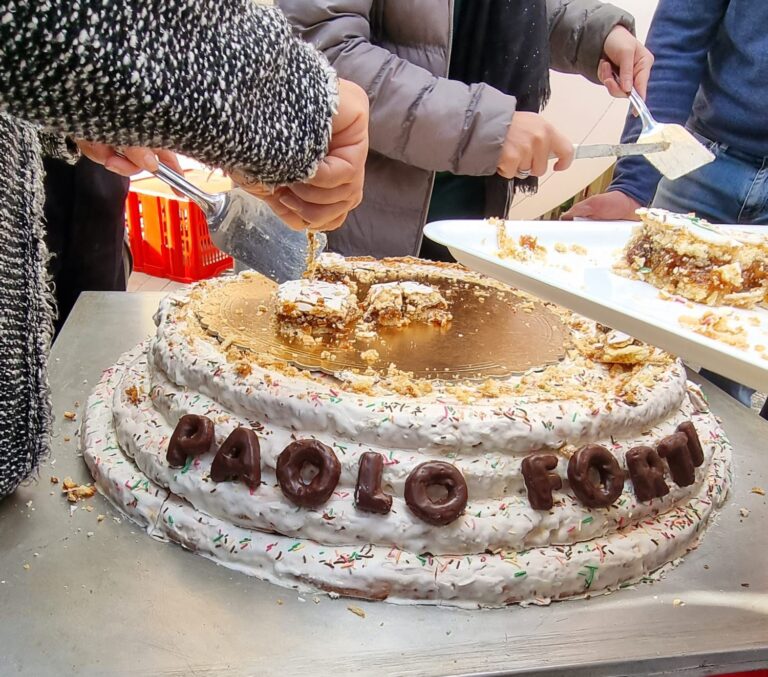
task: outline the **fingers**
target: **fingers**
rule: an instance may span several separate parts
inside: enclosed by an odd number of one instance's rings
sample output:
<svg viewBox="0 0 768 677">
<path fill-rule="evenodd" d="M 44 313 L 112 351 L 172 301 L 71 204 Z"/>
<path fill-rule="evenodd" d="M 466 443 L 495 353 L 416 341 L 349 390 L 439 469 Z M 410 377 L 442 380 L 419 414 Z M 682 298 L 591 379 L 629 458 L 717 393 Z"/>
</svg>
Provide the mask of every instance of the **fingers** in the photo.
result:
<svg viewBox="0 0 768 677">
<path fill-rule="evenodd" d="M 619 80 L 621 89 L 625 94 L 629 94 L 633 87 L 634 80 L 635 50 L 631 48 L 626 48 L 621 51 L 618 65 L 619 69 Z"/>
<path fill-rule="evenodd" d="M 307 222 L 298 214 L 279 201 L 276 195 L 264 196 L 264 200 L 270 207 L 275 214 L 291 229 L 300 231 L 307 230 L 308 226 Z"/>
<path fill-rule="evenodd" d="M 347 201 L 338 202 L 326 205 L 322 204 L 317 204 L 303 200 L 296 195 L 292 190 L 286 190 L 278 197 L 278 201 L 285 207 L 292 211 L 302 218 L 308 224 L 310 228 L 321 228 L 326 224 L 338 218 L 341 214 L 346 214 L 349 210 Z"/>
<path fill-rule="evenodd" d="M 573 160 L 574 149 L 570 141 L 540 115 L 527 112 L 516 112 L 510 124 L 497 167 L 497 172 L 502 176 L 509 179 L 517 177 L 525 178 L 521 175 L 543 176 L 547 171 L 550 157 L 558 159 L 554 169 L 560 171 L 568 168 Z"/>
<path fill-rule="evenodd" d="M 588 219 L 592 218 L 593 210 L 589 203 L 590 199 L 588 199 L 575 204 L 567 211 L 560 216 L 560 220 L 569 221 L 575 218 L 581 218 Z"/>
<path fill-rule="evenodd" d="M 603 221 L 632 220 L 637 220 L 636 210 L 641 206 L 636 200 L 618 190 L 614 190 L 590 197 L 583 201 L 576 204 L 561 216 L 561 220 L 571 220 L 575 218 L 580 218 Z"/>
<path fill-rule="evenodd" d="M 350 184 L 346 184 L 333 188 L 326 189 L 317 187 L 308 183 L 302 184 L 294 184 L 290 187 L 290 191 L 301 200 L 320 205 L 330 205 L 341 202 L 352 200 L 352 190 Z"/>
<path fill-rule="evenodd" d="M 172 151 L 165 149 L 159 149 L 155 151 L 158 160 L 178 173 L 183 175 L 184 172 L 176 154 Z"/>
<path fill-rule="evenodd" d="M 359 167 L 359 162 L 354 164 L 346 160 L 345 154 L 338 150 L 331 149 L 330 153 L 320 164 L 316 173 L 311 179 L 307 181 L 307 184 L 323 189 L 331 189 L 354 181 Z"/>
<path fill-rule="evenodd" d="M 104 165 L 107 160 L 114 155 L 114 148 L 108 145 L 79 139 L 75 141 L 81 153 L 94 162 Z"/>
<path fill-rule="evenodd" d="M 598 71 L 598 78 L 605 87 L 609 94 L 615 98 L 626 98 L 626 93 L 622 91 L 621 87 L 614 77 L 613 71 L 614 67 L 612 63 L 605 59 L 601 59 Z"/>
<path fill-rule="evenodd" d="M 563 171 L 569 168 L 573 162 L 575 150 L 572 143 L 563 135 L 556 131 L 552 143 L 551 152 L 557 157 L 557 161 L 554 166 L 554 171 Z"/>
<path fill-rule="evenodd" d="M 654 56 L 648 49 L 640 45 L 641 54 L 640 58 L 636 60 L 635 67 L 635 87 L 642 98 L 645 99 L 647 94 L 647 89 L 652 67 L 654 62 Z"/>
<path fill-rule="evenodd" d="M 121 175 L 129 177 L 142 171 L 156 172 L 158 168 L 158 159 L 179 173 L 183 173 L 176 154 L 169 150 L 163 149 L 154 150 L 146 147 L 127 147 L 118 149 L 111 145 L 83 140 L 77 140 L 76 142 L 81 152 L 87 157 L 93 161 L 103 165 L 108 170 Z"/>
</svg>

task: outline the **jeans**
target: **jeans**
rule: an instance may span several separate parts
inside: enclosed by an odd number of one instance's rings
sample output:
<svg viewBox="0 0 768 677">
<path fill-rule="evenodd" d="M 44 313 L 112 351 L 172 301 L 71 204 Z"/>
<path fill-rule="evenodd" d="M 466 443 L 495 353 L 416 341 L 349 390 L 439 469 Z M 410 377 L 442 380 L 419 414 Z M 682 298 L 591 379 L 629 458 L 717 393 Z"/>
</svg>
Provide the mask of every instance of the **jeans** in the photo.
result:
<svg viewBox="0 0 768 677">
<path fill-rule="evenodd" d="M 695 135 L 715 156 L 715 161 L 673 182 L 662 178 L 653 202 L 653 206 L 680 213 L 693 212 L 713 223 L 756 225 L 768 225 L 768 159 L 749 155 L 696 134 Z M 754 390 L 707 370 L 702 370 L 701 374 L 746 406 L 750 406 Z"/>
</svg>

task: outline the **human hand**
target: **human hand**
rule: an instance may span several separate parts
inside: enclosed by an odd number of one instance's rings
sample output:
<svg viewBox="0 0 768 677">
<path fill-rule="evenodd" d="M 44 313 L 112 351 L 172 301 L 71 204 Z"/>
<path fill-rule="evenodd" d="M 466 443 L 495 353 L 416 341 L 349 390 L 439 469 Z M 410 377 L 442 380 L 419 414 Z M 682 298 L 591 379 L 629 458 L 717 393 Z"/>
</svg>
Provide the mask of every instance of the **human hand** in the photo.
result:
<svg viewBox="0 0 768 677">
<path fill-rule="evenodd" d="M 642 206 L 635 200 L 621 191 L 615 190 L 590 197 L 583 201 L 577 203 L 561 216 L 561 220 L 571 220 L 578 218 L 601 221 L 634 220 L 640 220 L 635 212 Z"/>
<path fill-rule="evenodd" d="M 497 172 L 502 176 L 509 179 L 516 178 L 524 179 L 531 175 L 541 176 L 547 171 L 550 155 L 558 158 L 554 168 L 557 171 L 568 169 L 573 159 L 574 149 L 570 141 L 540 115 L 535 113 L 519 111 L 515 113 L 509 126 L 497 167 Z"/>
<path fill-rule="evenodd" d="M 622 26 L 617 26 L 608 34 L 603 47 L 603 55 L 598 68 L 598 77 L 612 96 L 619 98 L 625 98 L 634 86 L 642 98 L 645 99 L 649 77 L 654 58 L 652 54 L 632 33 Z M 614 70 L 619 72 L 619 83 L 614 76 Z"/>
<path fill-rule="evenodd" d="M 339 109 L 333 120 L 332 134 L 327 155 L 321 162 L 315 175 L 307 181 L 271 190 L 262 186 L 243 186 L 246 190 L 266 201 L 272 209 L 289 227 L 299 230 L 309 229 L 320 231 L 334 230 L 342 225 L 349 212 L 360 204 L 362 198 L 365 164 L 368 151 L 368 125 L 369 105 L 367 95 L 358 85 L 345 80 L 339 80 Z"/>
<path fill-rule="evenodd" d="M 123 176 L 129 177 L 142 171 L 155 172 L 158 168 L 158 161 L 162 162 L 179 173 L 184 174 L 175 152 L 164 149 L 152 149 L 144 147 L 132 147 L 118 148 L 110 145 L 82 140 L 77 140 L 76 142 L 81 152 L 91 160 L 103 165 L 108 170 Z"/>
</svg>

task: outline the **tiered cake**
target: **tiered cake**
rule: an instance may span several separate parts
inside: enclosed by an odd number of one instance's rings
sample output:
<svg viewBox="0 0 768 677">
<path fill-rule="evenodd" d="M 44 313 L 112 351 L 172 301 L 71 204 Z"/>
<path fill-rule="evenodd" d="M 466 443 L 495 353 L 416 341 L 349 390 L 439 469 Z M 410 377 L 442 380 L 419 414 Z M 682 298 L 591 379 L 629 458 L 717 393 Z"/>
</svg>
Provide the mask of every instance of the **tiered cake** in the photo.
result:
<svg viewBox="0 0 768 677">
<path fill-rule="evenodd" d="M 305 340 L 286 345 L 263 277 L 248 275 L 205 283 L 161 302 L 155 338 L 126 355 L 106 373 L 89 401 L 83 435 L 84 455 L 101 492 L 154 537 L 174 541 L 223 565 L 284 586 L 379 600 L 482 606 L 551 600 L 598 593 L 642 580 L 694 547 L 728 489 L 730 448 L 698 389 L 687 381 L 683 366 L 665 353 L 558 308 L 551 307 L 456 266 L 432 265 L 410 259 L 379 261 L 323 255 L 317 268 L 321 281 L 346 285 L 364 305 L 372 285 L 410 281 L 439 290 L 441 319 L 431 325 L 372 328 L 309 346 Z M 530 327 L 529 354 L 541 361 L 516 374 L 485 359 L 467 371 L 462 355 L 442 357 L 420 345 L 455 346 L 456 351 L 481 355 L 490 336 L 501 333 L 513 317 L 523 348 Z M 394 347 L 426 369 L 404 371 L 392 356 Z M 542 335 L 551 337 L 557 354 L 543 357 Z M 437 358 L 456 362 L 435 373 Z M 366 307 L 351 314 L 366 322 Z M 494 312 L 477 313 L 477 307 L 495 307 Z"/>
</svg>

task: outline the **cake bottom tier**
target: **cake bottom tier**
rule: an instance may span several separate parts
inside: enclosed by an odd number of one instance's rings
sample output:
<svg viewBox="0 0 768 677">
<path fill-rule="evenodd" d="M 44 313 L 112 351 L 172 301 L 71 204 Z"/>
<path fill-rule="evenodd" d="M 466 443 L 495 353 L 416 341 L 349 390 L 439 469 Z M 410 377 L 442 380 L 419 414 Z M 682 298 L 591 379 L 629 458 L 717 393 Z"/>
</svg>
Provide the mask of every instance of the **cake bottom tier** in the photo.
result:
<svg viewBox="0 0 768 677">
<path fill-rule="evenodd" d="M 724 500 L 730 484 L 730 448 L 726 443 L 718 448 L 698 493 L 670 511 L 610 535 L 567 546 L 536 547 L 526 551 L 432 556 L 374 545 L 347 547 L 325 546 L 315 541 L 242 528 L 208 515 L 151 481 L 119 447 L 113 422 L 112 397 L 127 367 L 139 354 L 138 348 L 105 373 L 88 402 L 82 437 L 84 457 L 99 489 L 117 508 L 158 540 L 172 541 L 229 568 L 302 592 L 324 592 L 366 599 L 470 607 L 490 607 L 518 603 L 546 604 L 551 601 L 608 592 L 661 574 L 662 567 L 675 562 L 698 543 L 711 516 Z"/>
</svg>

